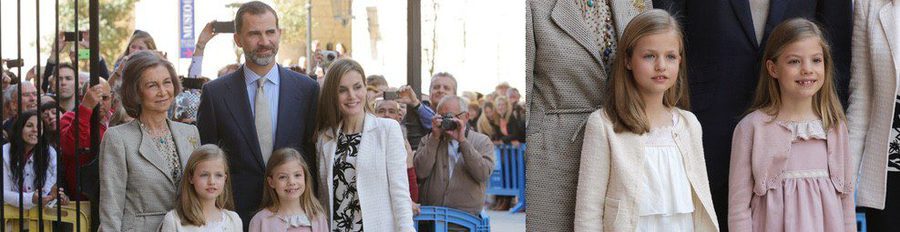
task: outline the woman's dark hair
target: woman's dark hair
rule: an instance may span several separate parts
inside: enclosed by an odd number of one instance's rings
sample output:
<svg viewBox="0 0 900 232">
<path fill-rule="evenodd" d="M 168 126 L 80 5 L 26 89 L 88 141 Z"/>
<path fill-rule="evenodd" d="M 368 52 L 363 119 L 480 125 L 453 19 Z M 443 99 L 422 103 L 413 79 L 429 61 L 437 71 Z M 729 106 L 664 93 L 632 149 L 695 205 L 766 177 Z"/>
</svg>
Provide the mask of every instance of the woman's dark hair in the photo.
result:
<svg viewBox="0 0 900 232">
<path fill-rule="evenodd" d="M 20 192 L 18 181 L 23 181 L 24 166 L 27 161 L 26 158 L 25 143 L 22 132 L 27 122 L 32 117 L 36 117 L 39 121 L 40 118 L 35 110 L 23 111 L 16 119 L 13 125 L 13 130 L 10 136 L 9 162 L 12 172 L 12 179 L 18 183 L 11 185 Z M 44 180 L 46 179 L 46 171 L 49 165 L 49 155 L 50 149 L 48 144 L 42 136 L 38 136 L 38 142 L 33 149 L 32 156 L 34 159 L 34 170 L 36 177 L 33 183 L 36 189 L 43 189 Z"/>
<path fill-rule="evenodd" d="M 39 108 L 39 112 L 42 113 L 45 111 L 52 109 L 55 109 L 62 114 L 66 111 L 55 102 L 44 102 Z"/>
</svg>

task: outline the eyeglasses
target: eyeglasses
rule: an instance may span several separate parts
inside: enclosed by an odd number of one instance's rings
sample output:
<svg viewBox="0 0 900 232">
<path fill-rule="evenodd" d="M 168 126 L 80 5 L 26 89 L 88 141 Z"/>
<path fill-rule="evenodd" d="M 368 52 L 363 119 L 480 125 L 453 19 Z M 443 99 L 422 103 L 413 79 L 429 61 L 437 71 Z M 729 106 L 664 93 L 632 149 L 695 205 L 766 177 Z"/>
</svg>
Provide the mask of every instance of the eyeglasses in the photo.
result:
<svg viewBox="0 0 900 232">
<path fill-rule="evenodd" d="M 461 112 L 456 114 L 450 113 L 443 114 L 446 116 L 450 116 L 456 118 L 457 118 L 462 115 L 467 113 L 469 112 Z"/>
</svg>

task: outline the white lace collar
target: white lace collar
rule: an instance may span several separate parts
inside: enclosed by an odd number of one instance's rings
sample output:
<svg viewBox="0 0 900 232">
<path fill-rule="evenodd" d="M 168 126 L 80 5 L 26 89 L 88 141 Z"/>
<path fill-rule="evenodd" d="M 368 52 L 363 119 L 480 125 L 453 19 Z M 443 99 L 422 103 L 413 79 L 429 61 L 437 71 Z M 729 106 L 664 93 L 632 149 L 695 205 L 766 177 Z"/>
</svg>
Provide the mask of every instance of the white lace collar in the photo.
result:
<svg viewBox="0 0 900 232">
<path fill-rule="evenodd" d="M 825 140 L 827 135 L 821 120 L 809 120 L 807 121 L 777 121 L 778 124 L 787 129 L 791 131 L 791 137 L 792 141 L 818 139 Z"/>
<path fill-rule="evenodd" d="M 286 223 L 289 228 L 302 227 L 307 226 L 311 226 L 311 223 L 309 219 L 305 213 L 299 213 L 301 214 L 296 214 L 288 216 L 276 216 Z"/>
</svg>

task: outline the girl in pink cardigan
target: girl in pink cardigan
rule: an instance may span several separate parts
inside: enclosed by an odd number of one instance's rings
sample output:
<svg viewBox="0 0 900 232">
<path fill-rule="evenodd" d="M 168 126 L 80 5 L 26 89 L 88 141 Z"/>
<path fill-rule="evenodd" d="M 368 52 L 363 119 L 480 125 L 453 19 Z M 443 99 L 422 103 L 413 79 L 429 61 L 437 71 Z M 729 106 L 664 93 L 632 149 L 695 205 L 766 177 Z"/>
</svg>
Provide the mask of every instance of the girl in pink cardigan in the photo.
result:
<svg viewBox="0 0 900 232">
<path fill-rule="evenodd" d="M 261 205 L 261 209 L 251 220 L 249 227 L 249 232 L 325 232 L 329 230 L 325 213 L 323 208 L 313 194 L 313 178 L 310 174 L 307 162 L 302 157 L 299 151 L 289 148 L 284 148 L 273 152 L 267 164 L 266 178 Z"/>
<path fill-rule="evenodd" d="M 786 21 L 773 30 L 765 49 L 764 62 L 751 111 L 737 126 L 734 133 L 730 167 L 728 221 L 730 231 L 856 231 L 853 195 L 853 179 L 846 120 L 834 88 L 833 65 L 830 50 L 819 27 L 813 22 L 799 18 Z"/>
</svg>

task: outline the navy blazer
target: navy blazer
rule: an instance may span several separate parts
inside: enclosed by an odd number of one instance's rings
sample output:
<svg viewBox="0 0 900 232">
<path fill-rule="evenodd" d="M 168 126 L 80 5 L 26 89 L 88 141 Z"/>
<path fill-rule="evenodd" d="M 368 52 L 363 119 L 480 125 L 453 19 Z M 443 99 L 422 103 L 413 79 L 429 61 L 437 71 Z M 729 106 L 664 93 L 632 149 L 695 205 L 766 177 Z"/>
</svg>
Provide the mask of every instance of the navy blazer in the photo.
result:
<svg viewBox="0 0 900 232">
<path fill-rule="evenodd" d="M 265 176 L 265 163 L 261 155 L 254 120 L 250 105 L 242 67 L 241 69 L 212 81 L 204 85 L 198 110 L 197 121 L 201 142 L 205 144 L 217 144 L 228 154 L 234 198 L 236 210 L 244 223 L 245 229 L 257 210 L 261 199 Z M 316 181 L 316 163 L 315 150 L 313 142 L 314 122 L 319 91 L 318 83 L 305 75 L 278 66 L 280 77 L 278 114 L 273 147 L 276 150 L 281 148 L 290 147 L 302 152 L 311 168 L 310 172 Z"/>
</svg>

